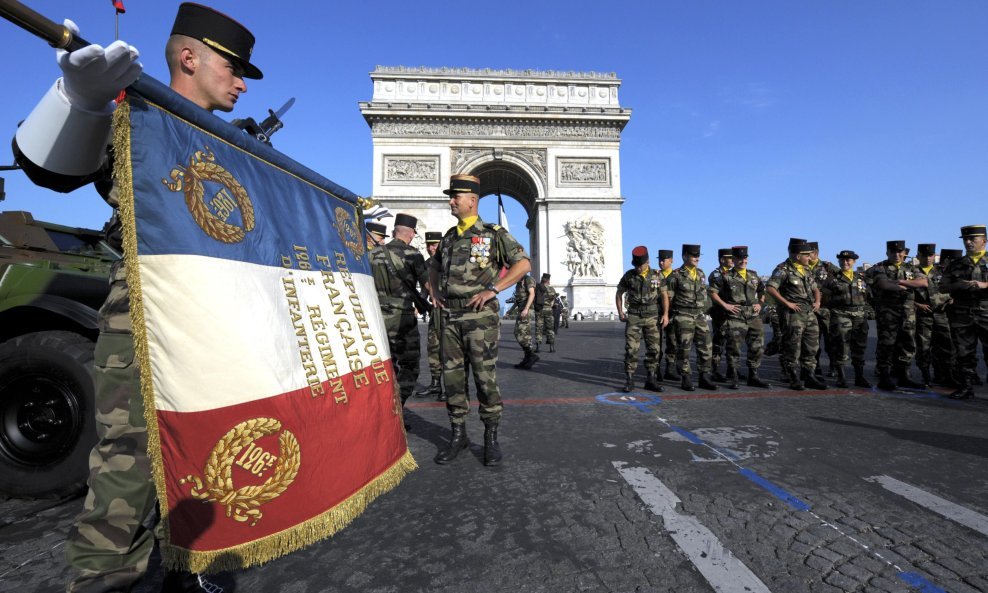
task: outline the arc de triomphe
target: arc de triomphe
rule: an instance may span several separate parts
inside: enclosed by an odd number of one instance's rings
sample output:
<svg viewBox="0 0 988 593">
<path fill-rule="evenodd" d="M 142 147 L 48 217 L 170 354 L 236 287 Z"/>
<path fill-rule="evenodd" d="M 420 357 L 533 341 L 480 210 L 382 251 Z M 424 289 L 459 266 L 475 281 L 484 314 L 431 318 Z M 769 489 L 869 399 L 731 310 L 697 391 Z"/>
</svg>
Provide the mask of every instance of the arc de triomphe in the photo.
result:
<svg viewBox="0 0 988 593">
<path fill-rule="evenodd" d="M 496 70 L 489 69 L 378 67 L 370 75 L 373 82 L 373 100 L 360 103 L 361 112 L 371 128 L 373 140 L 373 198 L 394 212 L 415 214 L 428 230 L 444 232 L 455 224 L 443 193 L 450 175 L 464 173 L 480 177 L 483 196 L 499 193 L 517 198 L 528 214 L 527 227 L 535 280 L 549 271 L 553 285 L 567 294 L 573 313 L 613 312 L 616 285 L 623 272 L 620 173 L 620 138 L 632 112 L 619 105 L 618 92 L 621 82 L 614 73 Z M 521 221 L 511 220 L 511 232 L 525 244 Z"/>
</svg>

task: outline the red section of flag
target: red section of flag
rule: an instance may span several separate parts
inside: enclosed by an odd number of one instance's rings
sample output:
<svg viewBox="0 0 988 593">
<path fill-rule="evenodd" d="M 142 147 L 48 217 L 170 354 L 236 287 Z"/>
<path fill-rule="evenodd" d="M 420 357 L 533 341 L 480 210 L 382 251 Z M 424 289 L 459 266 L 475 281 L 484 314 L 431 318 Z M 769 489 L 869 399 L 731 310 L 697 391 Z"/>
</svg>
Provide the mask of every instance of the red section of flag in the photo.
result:
<svg viewBox="0 0 988 593">
<path fill-rule="evenodd" d="M 116 13 L 121 14 L 126 12 L 124 5 L 122 0 L 110 0 L 115 9 Z"/>
</svg>

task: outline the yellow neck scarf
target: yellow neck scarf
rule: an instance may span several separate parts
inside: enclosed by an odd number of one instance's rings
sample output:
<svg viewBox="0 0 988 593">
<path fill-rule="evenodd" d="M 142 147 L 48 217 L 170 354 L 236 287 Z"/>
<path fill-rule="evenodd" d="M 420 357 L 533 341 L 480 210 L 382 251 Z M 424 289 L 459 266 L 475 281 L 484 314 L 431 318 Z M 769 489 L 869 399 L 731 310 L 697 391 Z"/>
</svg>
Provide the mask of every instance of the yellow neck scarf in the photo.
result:
<svg viewBox="0 0 988 593">
<path fill-rule="evenodd" d="M 800 276 L 804 276 L 805 275 L 806 267 L 805 267 L 797 262 L 793 262 L 793 265 Z"/>
<path fill-rule="evenodd" d="M 645 265 L 639 275 L 643 278 L 647 277 L 648 274 L 651 268 L 647 265 Z"/>
<path fill-rule="evenodd" d="M 970 256 L 972 260 L 975 264 L 979 263 L 980 259 L 985 255 L 986 251 L 982 250 L 983 251 L 976 252 L 971 254 Z"/>
<path fill-rule="evenodd" d="M 478 215 L 474 215 L 465 219 L 461 221 L 457 224 L 457 233 L 461 236 L 464 232 L 475 224 L 479 217 Z"/>
<path fill-rule="evenodd" d="M 697 278 L 697 269 L 698 268 L 694 267 L 687 266 L 686 269 L 688 271 L 690 279 L 695 281 Z"/>
<path fill-rule="evenodd" d="M 929 275 L 931 270 L 933 269 L 933 265 L 929 265 L 931 266 L 923 267 L 921 269 L 925 275 Z"/>
<path fill-rule="evenodd" d="M 746 268 L 744 269 L 737 269 L 738 274 L 746 281 L 747 279 L 747 270 Z"/>
<path fill-rule="evenodd" d="M 854 270 L 845 270 L 841 272 L 849 281 L 853 281 L 854 274 Z"/>
<path fill-rule="evenodd" d="M 661 270 L 661 272 L 664 278 L 668 278 L 668 276 L 672 273 L 673 269 L 669 268 L 670 269 Z"/>
</svg>

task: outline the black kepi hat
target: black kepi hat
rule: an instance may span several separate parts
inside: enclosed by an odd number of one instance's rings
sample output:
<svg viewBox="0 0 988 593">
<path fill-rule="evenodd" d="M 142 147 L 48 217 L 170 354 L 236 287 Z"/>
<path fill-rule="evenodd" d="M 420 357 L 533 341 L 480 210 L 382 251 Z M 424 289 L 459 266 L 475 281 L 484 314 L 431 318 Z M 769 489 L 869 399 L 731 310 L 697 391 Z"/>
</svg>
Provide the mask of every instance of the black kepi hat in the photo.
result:
<svg viewBox="0 0 988 593">
<path fill-rule="evenodd" d="M 441 241 L 442 237 L 442 233 L 438 232 L 425 232 L 425 241 L 428 245 L 428 243 L 437 243 Z"/>
<path fill-rule="evenodd" d="M 199 4 L 186 2 L 180 5 L 170 35 L 182 35 L 196 39 L 243 68 L 243 78 L 261 79 L 263 74 L 250 60 L 255 38 L 246 27 L 228 16 L 213 9 Z"/>
<path fill-rule="evenodd" d="M 660 261 L 666 259 L 673 259 L 674 255 L 672 250 L 658 249 L 658 260 Z"/>
<path fill-rule="evenodd" d="M 395 215 L 395 221 L 394 226 L 403 226 L 408 227 L 414 230 L 416 229 L 418 222 L 417 218 L 411 215 L 403 213 L 399 213 Z"/>
<path fill-rule="evenodd" d="M 551 276 L 550 273 L 543 273 L 541 277 L 541 280 L 549 280 Z"/>
<path fill-rule="evenodd" d="M 917 255 L 922 256 L 926 256 L 931 257 L 936 255 L 936 244 L 918 244 Z"/>
<path fill-rule="evenodd" d="M 807 245 L 811 251 L 819 251 L 819 246 L 817 241 L 806 241 Z"/>
<path fill-rule="evenodd" d="M 887 242 L 887 251 L 906 251 L 907 249 L 904 240 L 891 240 Z"/>
<path fill-rule="evenodd" d="M 803 244 L 806 243 L 806 240 L 801 238 L 791 237 L 789 239 L 788 246 L 790 249 L 795 245 Z"/>
<path fill-rule="evenodd" d="M 804 241 L 800 242 L 793 242 L 791 239 L 788 249 L 790 254 L 799 254 L 810 253 L 812 250 L 808 242 Z"/>
<path fill-rule="evenodd" d="M 842 250 L 837 254 L 836 259 L 840 260 L 841 259 L 851 259 L 855 260 L 859 259 L 858 254 L 851 250 Z"/>
<path fill-rule="evenodd" d="M 940 257 L 941 263 L 946 260 L 950 260 L 957 259 L 963 257 L 963 251 L 959 249 L 942 249 L 940 253 Z"/>
<path fill-rule="evenodd" d="M 718 258 L 728 257 L 732 257 L 733 259 L 733 253 L 731 248 L 720 248 L 722 249 L 718 249 Z"/>
<path fill-rule="evenodd" d="M 734 260 L 738 260 L 743 259 L 748 257 L 748 246 L 734 246 L 731 249 Z"/>
<path fill-rule="evenodd" d="M 960 238 L 963 238 L 973 236 L 986 236 L 986 225 L 970 225 L 968 226 L 963 226 L 960 230 L 961 234 Z"/>
<path fill-rule="evenodd" d="M 443 190 L 443 194 L 452 195 L 459 193 L 471 193 L 479 195 L 480 189 L 480 181 L 478 177 L 467 175 L 460 174 L 451 176 L 449 185 L 449 189 Z"/>
<path fill-rule="evenodd" d="M 696 244 L 682 244 L 682 255 L 688 255 L 698 257 L 701 255 L 701 246 Z"/>
<path fill-rule="evenodd" d="M 386 234 L 386 227 L 384 224 L 373 222 L 367 222 L 366 225 L 367 231 L 381 236 L 383 238 Z"/>
<path fill-rule="evenodd" d="M 636 267 L 643 264 L 648 261 L 648 252 L 646 246 L 636 246 L 632 251 L 632 265 Z"/>
</svg>

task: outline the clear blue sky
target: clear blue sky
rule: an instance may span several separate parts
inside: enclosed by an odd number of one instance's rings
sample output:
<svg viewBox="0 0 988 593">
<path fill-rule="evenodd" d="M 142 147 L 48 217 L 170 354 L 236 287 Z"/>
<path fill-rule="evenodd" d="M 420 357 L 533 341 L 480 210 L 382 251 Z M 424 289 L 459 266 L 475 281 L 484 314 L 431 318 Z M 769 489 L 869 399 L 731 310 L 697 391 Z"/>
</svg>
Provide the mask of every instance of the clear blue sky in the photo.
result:
<svg viewBox="0 0 988 593">
<path fill-rule="evenodd" d="M 819 240 L 826 260 L 845 247 L 856 250 L 866 262 L 882 259 L 887 238 L 959 248 L 958 226 L 987 222 L 988 162 L 988 4 L 980 0 L 757 1 L 516 2 L 267 2 L 218 0 L 209 4 L 243 21 L 258 37 L 253 59 L 266 73 L 262 81 L 248 81 L 248 91 L 231 116 L 261 117 L 293 95 L 297 101 L 274 140 L 275 147 L 361 196 L 371 189 L 371 137 L 356 103 L 371 99 L 370 71 L 377 65 L 450 66 L 616 72 L 623 81 L 619 100 L 634 111 L 621 146 L 625 268 L 634 244 L 677 251 L 682 243 L 701 243 L 705 254 L 700 266 L 713 269 L 717 247 L 749 244 L 752 267 L 765 274 L 782 258 L 790 235 Z M 0 94 L 0 128 L 9 136 L 58 74 L 51 49 L 3 20 L 0 24 L 3 90 Z M 0 210 L 31 210 L 39 217 L 67 224 L 100 228 L 110 211 L 90 188 L 65 197 L 34 188 L 17 172 L 5 174 L 7 197 Z M 179 2 L 124 0 L 128 11 L 121 19 L 121 37 L 140 48 L 146 73 L 167 82 L 162 49 Z M 113 39 L 114 13 L 109 0 L 36 0 L 30 5 L 55 21 L 73 17 L 88 40 L 107 43 Z M 523 228 L 523 214 L 512 200 L 509 214 L 512 228 Z M 483 216 L 493 218 L 493 199 L 484 199 Z"/>
</svg>

